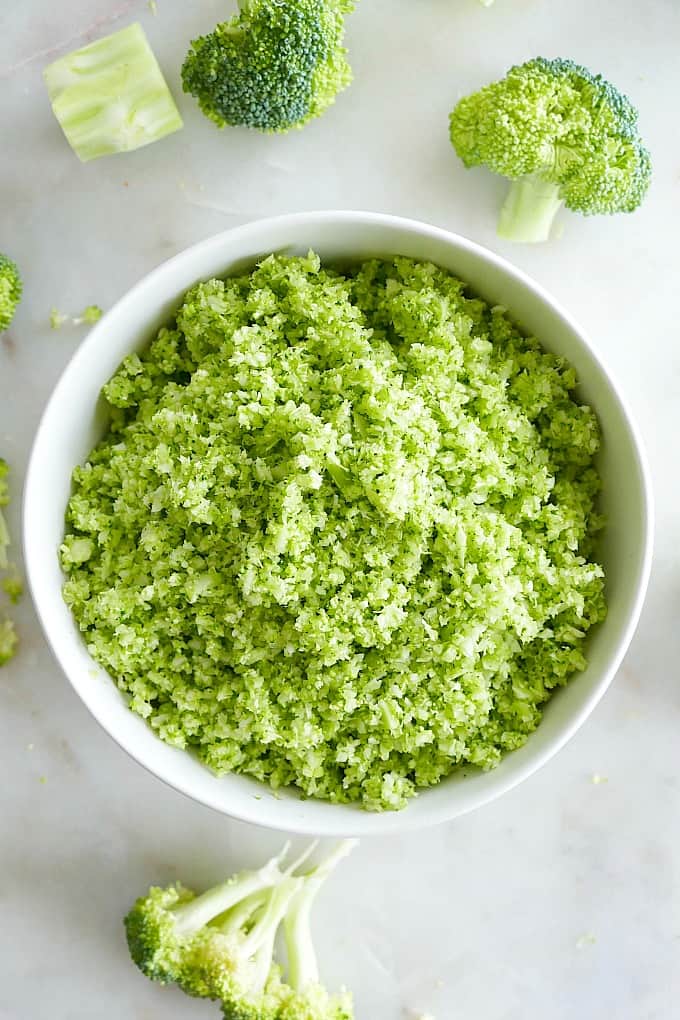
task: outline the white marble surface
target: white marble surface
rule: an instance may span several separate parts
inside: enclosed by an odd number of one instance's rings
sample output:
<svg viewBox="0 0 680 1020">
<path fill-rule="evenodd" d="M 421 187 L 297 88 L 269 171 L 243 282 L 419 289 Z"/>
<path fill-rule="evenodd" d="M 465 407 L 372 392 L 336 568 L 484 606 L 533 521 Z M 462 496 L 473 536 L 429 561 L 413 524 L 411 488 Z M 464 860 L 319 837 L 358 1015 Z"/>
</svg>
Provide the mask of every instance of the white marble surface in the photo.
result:
<svg viewBox="0 0 680 1020">
<path fill-rule="evenodd" d="M 11 332 L 0 342 L 0 452 L 11 461 L 17 495 L 38 416 L 61 370 L 83 335 L 77 330 L 51 334 L 45 324 L 52 304 L 74 311 L 93 301 L 108 306 L 146 271 L 190 243 L 256 215 L 320 207 L 361 207 L 413 215 L 457 230 L 507 255 L 551 290 L 585 324 L 624 386 L 648 442 L 658 502 L 656 561 L 647 607 L 625 665 L 593 718 L 557 759 L 522 787 L 481 812 L 430 832 L 363 843 L 318 903 L 318 937 L 326 978 L 355 988 L 358 1020 L 400 1020 L 423 1010 L 442 1020 L 674 1020 L 680 999 L 680 485 L 677 472 L 680 395 L 679 259 L 680 143 L 676 105 L 680 89 L 680 5 L 674 0 L 500 0 L 488 11 L 472 0 L 364 0 L 349 30 L 356 83 L 326 118 L 288 137 L 270 138 L 239 130 L 216 131 L 178 90 L 178 70 L 187 42 L 230 10 L 229 2 L 160 0 L 155 18 L 143 0 L 4 1 L 0 37 L 0 249 L 10 251 L 25 270 L 26 296 Z M 17 613 L 22 645 L 16 661 L 0 673 L 1 788 L 0 805 L 0 1020 L 186 1020 L 219 1016 L 215 1007 L 147 983 L 127 961 L 120 918 L 133 897 L 149 883 L 181 877 L 198 887 L 278 846 L 278 836 L 224 819 L 170 791 L 125 756 L 90 718 L 51 659 L 27 598 Z M 465 173 L 448 146 L 446 116 L 458 95 L 502 74 L 509 64 L 538 54 L 571 56 L 609 75 L 636 99 L 657 171 L 647 203 L 635 217 L 587 220 L 564 216 L 564 237 L 541 248 L 507 247 L 495 238 L 492 225 L 502 185 L 483 173 Z M 39 73 L 50 52 L 123 25 L 140 18 L 179 98 L 187 128 L 153 147 L 83 166 L 72 156 L 51 114 Z M 13 535 L 19 536 L 19 499 L 10 512 Z"/>
</svg>

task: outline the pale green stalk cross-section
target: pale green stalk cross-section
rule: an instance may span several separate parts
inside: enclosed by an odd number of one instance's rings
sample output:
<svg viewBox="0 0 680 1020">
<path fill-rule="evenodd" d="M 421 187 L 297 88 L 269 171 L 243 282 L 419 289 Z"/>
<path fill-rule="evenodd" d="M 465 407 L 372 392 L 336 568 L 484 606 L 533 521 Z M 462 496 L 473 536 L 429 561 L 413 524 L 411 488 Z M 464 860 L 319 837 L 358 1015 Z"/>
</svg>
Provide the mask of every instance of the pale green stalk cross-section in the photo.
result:
<svg viewBox="0 0 680 1020">
<path fill-rule="evenodd" d="M 69 54 L 52 63 L 45 69 L 44 74 L 53 111 L 76 155 L 84 162 L 112 153 L 130 151 L 151 143 L 183 127 L 183 122 L 141 25 L 136 23 Z"/>
</svg>

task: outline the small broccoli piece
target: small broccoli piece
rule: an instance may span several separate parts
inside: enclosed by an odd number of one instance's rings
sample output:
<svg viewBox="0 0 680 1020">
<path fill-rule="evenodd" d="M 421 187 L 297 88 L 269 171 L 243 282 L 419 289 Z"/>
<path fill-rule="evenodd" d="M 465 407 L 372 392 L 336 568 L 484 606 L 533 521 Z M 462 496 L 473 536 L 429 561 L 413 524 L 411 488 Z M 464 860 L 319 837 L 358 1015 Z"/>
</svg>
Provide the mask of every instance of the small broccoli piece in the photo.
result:
<svg viewBox="0 0 680 1020">
<path fill-rule="evenodd" d="M 0 569 L 6 570 L 8 566 L 7 550 L 10 544 L 10 537 L 2 509 L 9 501 L 9 491 L 7 480 L 9 470 L 6 462 L 0 457 Z M 12 621 L 0 615 L 0 666 L 5 665 L 14 655 L 17 645 L 17 635 Z M 12 601 L 16 603 L 21 593 L 21 581 L 17 578 L 3 580 L 2 586 Z"/>
<path fill-rule="evenodd" d="M 219 938 L 220 928 L 208 928 L 211 922 L 241 902 L 266 889 L 273 890 L 285 879 L 279 867 L 281 856 L 270 860 L 258 870 L 239 874 L 199 896 L 179 884 L 166 888 L 152 887 L 146 896 L 139 898 L 124 920 L 129 949 L 132 959 L 146 976 L 161 983 L 176 982 L 192 994 L 209 995 L 205 972 L 208 959 L 215 959 L 212 943 Z M 191 974 L 192 968 L 201 974 L 195 979 L 193 991 Z"/>
<path fill-rule="evenodd" d="M 6 618 L 0 618 L 0 667 L 6 665 L 15 654 L 18 641 L 15 629 L 12 621 Z"/>
<path fill-rule="evenodd" d="M 322 114 L 334 101 L 336 95 L 350 84 L 352 76 L 343 45 L 344 17 L 354 8 L 354 0 L 240 0 L 240 14 L 220 24 L 209 34 L 193 41 L 182 68 L 183 89 L 197 98 L 202 112 L 219 126 L 242 125 L 268 132 L 285 132 Z"/>
<path fill-rule="evenodd" d="M 6 570 L 8 566 L 7 551 L 10 544 L 10 538 L 6 522 L 1 509 L 9 504 L 9 490 L 7 479 L 9 472 L 9 468 L 7 463 L 4 459 L 0 458 L 0 569 Z"/>
<path fill-rule="evenodd" d="M 13 604 L 17 604 L 20 600 L 23 594 L 23 583 L 20 577 L 13 575 L 2 580 L 2 588 L 5 593 Z"/>
<path fill-rule="evenodd" d="M 134 23 L 126 28 L 100 39 L 53 62 L 43 72 L 53 111 L 72 149 L 83 162 L 113 153 L 135 150 L 182 128 L 183 123 L 156 59 L 140 24 Z"/>
<path fill-rule="evenodd" d="M 71 316 L 66 314 L 55 308 L 50 311 L 50 327 L 54 330 L 58 330 L 66 323 L 76 326 L 84 324 L 94 324 L 102 317 L 103 313 L 102 309 L 96 305 L 89 305 L 78 316 Z"/>
<path fill-rule="evenodd" d="M 634 212 L 645 196 L 651 177 L 651 159 L 639 136 L 636 109 L 611 83 L 568 60 L 538 58 L 512 68 L 505 77 L 460 100 L 450 116 L 450 135 L 453 146 L 467 167 L 482 165 L 513 181 L 499 218 L 498 235 L 509 240 L 535 242 L 547 240 L 556 214 L 562 206 L 586 215 Z"/>
<path fill-rule="evenodd" d="M 0 253 L 0 332 L 7 330 L 12 321 L 22 295 L 22 280 L 17 266 L 9 257 Z"/>
</svg>

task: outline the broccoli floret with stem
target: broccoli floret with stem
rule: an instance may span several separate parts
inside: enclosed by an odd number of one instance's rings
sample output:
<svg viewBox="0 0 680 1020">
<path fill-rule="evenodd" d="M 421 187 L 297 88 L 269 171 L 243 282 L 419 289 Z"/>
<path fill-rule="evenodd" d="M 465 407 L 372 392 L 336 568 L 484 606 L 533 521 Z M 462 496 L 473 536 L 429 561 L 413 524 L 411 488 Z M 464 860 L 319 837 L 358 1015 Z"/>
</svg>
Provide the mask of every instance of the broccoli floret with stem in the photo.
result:
<svg viewBox="0 0 680 1020">
<path fill-rule="evenodd" d="M 238 15 L 219 25 L 209 34 L 193 41 L 182 68 L 183 89 L 197 98 L 202 112 L 219 126 L 242 125 L 266 132 L 285 132 L 320 115 L 334 102 L 336 95 L 350 84 L 352 75 L 343 43 L 345 17 L 354 7 L 354 0 L 240 0 Z"/>
<path fill-rule="evenodd" d="M 0 252 L 0 332 L 7 330 L 11 323 L 21 298 L 23 286 L 21 276 L 17 266 L 14 261 Z"/>
<path fill-rule="evenodd" d="M 186 989 L 188 985 L 187 959 L 194 959 L 199 945 L 207 952 L 209 939 L 219 934 L 219 928 L 207 930 L 207 926 L 221 915 L 252 895 L 266 889 L 274 889 L 283 879 L 278 855 L 256 871 L 247 871 L 233 877 L 199 896 L 179 884 L 166 888 L 152 887 L 146 895 L 138 900 L 125 918 L 125 925 L 128 945 L 132 959 L 146 976 L 161 983 L 178 982 Z M 208 994 L 202 990 L 196 994 Z"/>
<path fill-rule="evenodd" d="M 548 240 L 554 219 L 562 205 L 585 215 L 610 214 L 635 211 L 645 196 L 651 177 L 651 159 L 638 134 L 638 113 L 627 98 L 611 83 L 569 60 L 537 58 L 511 69 L 506 77 L 462 99 L 450 115 L 450 138 L 457 153 L 467 167 L 483 165 L 513 182 L 500 215 L 498 234 L 512 241 L 537 242 Z"/>
<path fill-rule="evenodd" d="M 49 65 L 43 72 L 53 111 L 71 147 L 83 163 L 113 153 L 131 151 L 151 143 L 181 128 L 183 123 L 154 54 L 140 23 L 133 24 L 68 54 Z"/>
<path fill-rule="evenodd" d="M 332 996 L 320 982 L 309 922 L 312 901 L 336 865 L 355 846 L 356 840 L 344 840 L 320 863 L 303 874 L 295 874 L 317 844 L 313 844 L 286 870 L 281 867 L 287 848 L 257 871 L 242 873 L 200 896 L 179 885 L 152 889 L 135 904 L 125 920 L 128 944 L 133 960 L 146 976 L 163 984 L 173 982 L 189 995 L 221 1000 L 224 1020 L 353 1020 L 351 997 L 346 991 Z M 275 940 L 281 923 L 285 927 L 289 975 L 284 982 L 280 965 L 275 960 Z"/>
</svg>

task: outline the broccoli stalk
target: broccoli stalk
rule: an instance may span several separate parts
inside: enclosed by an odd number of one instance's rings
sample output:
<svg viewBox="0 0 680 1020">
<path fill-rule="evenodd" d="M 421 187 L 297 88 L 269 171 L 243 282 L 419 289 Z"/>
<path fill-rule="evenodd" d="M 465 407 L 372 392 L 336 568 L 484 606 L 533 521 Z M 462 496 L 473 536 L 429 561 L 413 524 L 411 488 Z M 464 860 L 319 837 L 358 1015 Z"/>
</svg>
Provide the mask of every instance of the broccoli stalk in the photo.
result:
<svg viewBox="0 0 680 1020">
<path fill-rule="evenodd" d="M 154 54 L 140 24 L 135 24 L 102 38 L 53 62 L 43 72 L 53 111 L 71 147 L 80 160 L 84 162 L 114 153 L 130 151 L 151 143 L 181 128 L 183 123 Z"/>
<path fill-rule="evenodd" d="M 302 886 L 292 901 L 290 908 L 285 918 L 285 930 L 288 970 L 288 982 L 295 991 L 301 992 L 310 986 L 319 982 L 318 966 L 311 932 L 310 917 L 313 904 L 320 889 L 336 866 L 356 845 L 356 840 L 343 840 L 327 858 L 307 875 Z"/>
<path fill-rule="evenodd" d="M 511 182 L 508 192 L 500 213 L 497 232 L 501 238 L 520 242 L 533 243 L 546 240 L 550 235 L 555 217 L 564 204 L 560 186 L 543 179 L 539 176 L 527 176 Z"/>
<path fill-rule="evenodd" d="M 562 205 L 583 215 L 610 214 L 635 211 L 645 196 L 651 178 L 651 160 L 638 134 L 637 112 L 628 99 L 610 83 L 569 60 L 537 58 L 510 70 L 506 77 L 460 100 L 450 116 L 450 136 L 453 146 L 467 168 L 482 165 L 511 180 L 510 190 L 501 213 L 498 231 L 506 240 L 536 242 L 547 240 L 555 217 Z"/>
</svg>

